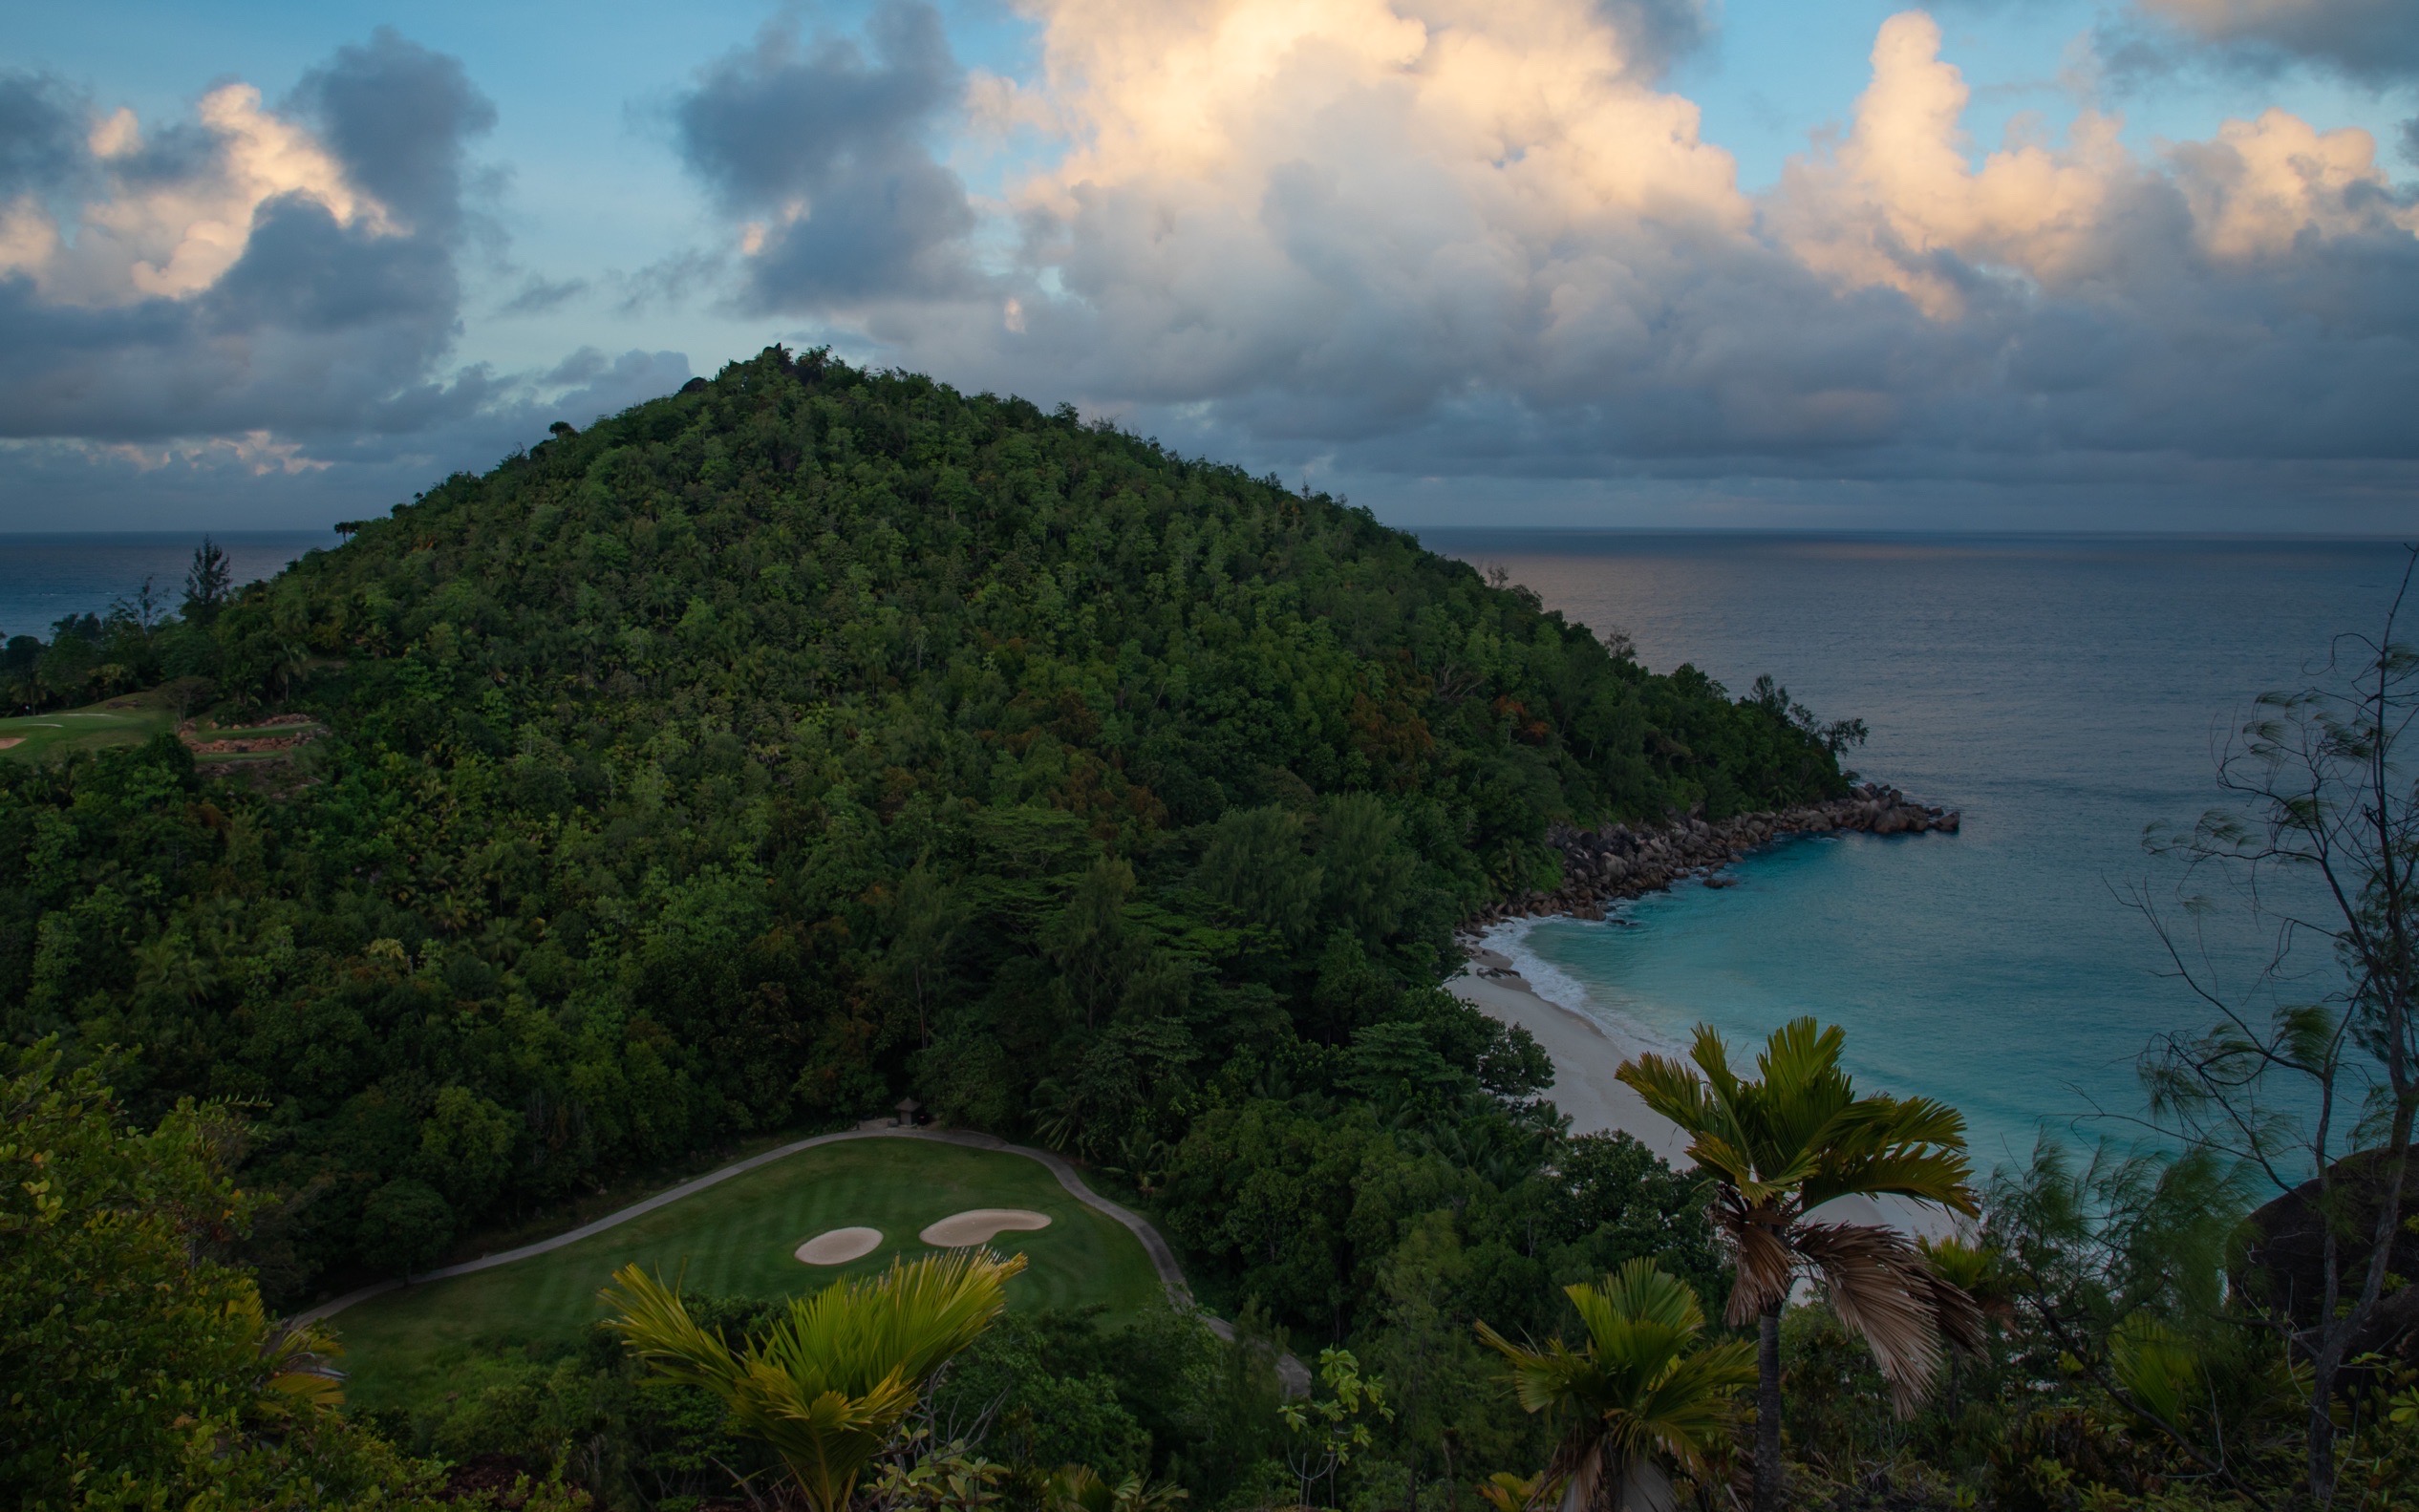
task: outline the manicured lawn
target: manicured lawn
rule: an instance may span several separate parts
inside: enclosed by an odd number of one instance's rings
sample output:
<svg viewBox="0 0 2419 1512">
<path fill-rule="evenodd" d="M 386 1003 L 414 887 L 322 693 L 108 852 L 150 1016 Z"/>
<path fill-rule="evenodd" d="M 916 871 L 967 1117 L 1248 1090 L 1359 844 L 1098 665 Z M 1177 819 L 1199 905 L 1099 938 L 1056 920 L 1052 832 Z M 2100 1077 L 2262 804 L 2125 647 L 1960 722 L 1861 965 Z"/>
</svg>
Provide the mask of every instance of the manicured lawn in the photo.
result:
<svg viewBox="0 0 2419 1512">
<path fill-rule="evenodd" d="M 143 694 L 135 694 L 78 709 L 0 719 L 0 741 L 14 739 L 20 742 L 0 751 L 0 758 L 38 761 L 71 750 L 88 750 L 110 746 L 137 744 L 174 726 L 172 711 Z"/>
<path fill-rule="evenodd" d="M 1028 1256 L 1028 1269 L 1009 1285 L 1012 1308 L 1104 1304 L 1109 1317 L 1130 1316 L 1166 1296 L 1139 1243 L 1121 1225 L 1072 1199 L 1042 1165 L 1022 1157 L 910 1139 L 870 1139 L 820 1146 L 737 1178 L 573 1246 L 497 1268 L 375 1297 L 330 1320 L 347 1348 L 348 1400 L 368 1408 L 412 1404 L 450 1391 L 478 1358 L 505 1351 L 573 1344 L 604 1314 L 595 1295 L 615 1268 L 633 1260 L 697 1292 L 781 1298 L 812 1291 L 841 1275 L 877 1272 L 897 1256 L 930 1253 L 915 1235 L 934 1220 L 978 1206 L 1030 1208 L 1053 1218 L 1048 1229 L 999 1234 L 992 1247 Z M 856 1225 L 880 1228 L 885 1244 L 862 1260 L 835 1267 L 807 1267 L 792 1258 L 798 1245 L 824 1230 Z"/>
<path fill-rule="evenodd" d="M 0 719 L 0 742 L 16 741 L 0 748 L 0 758 L 37 762 L 70 752 L 137 744 L 175 727 L 177 720 L 165 691 L 156 689 L 123 695 L 83 708 Z M 295 726 L 216 727 L 203 720 L 193 737 L 203 740 L 291 735 L 299 733 Z M 289 753 L 281 752 L 222 754 L 203 758 L 220 764 L 282 760 Z"/>
</svg>

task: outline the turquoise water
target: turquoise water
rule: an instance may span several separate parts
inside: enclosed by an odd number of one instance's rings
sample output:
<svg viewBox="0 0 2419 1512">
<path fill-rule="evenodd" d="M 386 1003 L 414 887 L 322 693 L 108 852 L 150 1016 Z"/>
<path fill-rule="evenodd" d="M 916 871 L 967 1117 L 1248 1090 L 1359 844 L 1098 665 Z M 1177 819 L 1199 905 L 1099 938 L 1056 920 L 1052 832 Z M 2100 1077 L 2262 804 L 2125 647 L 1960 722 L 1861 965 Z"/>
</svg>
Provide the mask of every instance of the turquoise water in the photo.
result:
<svg viewBox="0 0 2419 1512">
<path fill-rule="evenodd" d="M 2154 1033 L 2198 1028 L 2209 1015 L 2172 976 L 2152 931 L 2120 894 L 2146 882 L 2172 901 L 2177 878 L 2140 845 L 2148 822 L 2189 822 L 2213 802 L 2213 749 L 2262 690 L 2298 685 L 2337 630 L 2376 628 L 2405 562 L 2395 543 L 2104 538 L 1871 538 L 1425 531 L 1430 547 L 1508 571 L 1574 620 L 1628 632 L 1649 667 L 1692 662 L 1737 691 L 1769 671 L 1823 717 L 1863 716 L 1873 738 L 1851 758 L 1860 772 L 1964 813 L 1960 835 L 1800 840 L 1746 861 L 1727 891 L 1692 885 L 1627 906 L 1621 924 L 1552 921 L 1513 929 L 1504 942 L 1548 994 L 1669 1046 L 1706 1021 L 1735 1039 L 1756 1038 L 1801 1012 L 1842 1025 L 1860 1083 L 1943 1097 L 1965 1111 L 1983 1165 L 2028 1154 L 2037 1131 L 2128 1136 L 2144 1109 L 2133 1063 Z M 2258 942 L 2221 913 L 2216 953 L 2228 981 L 2244 986 Z"/>
</svg>

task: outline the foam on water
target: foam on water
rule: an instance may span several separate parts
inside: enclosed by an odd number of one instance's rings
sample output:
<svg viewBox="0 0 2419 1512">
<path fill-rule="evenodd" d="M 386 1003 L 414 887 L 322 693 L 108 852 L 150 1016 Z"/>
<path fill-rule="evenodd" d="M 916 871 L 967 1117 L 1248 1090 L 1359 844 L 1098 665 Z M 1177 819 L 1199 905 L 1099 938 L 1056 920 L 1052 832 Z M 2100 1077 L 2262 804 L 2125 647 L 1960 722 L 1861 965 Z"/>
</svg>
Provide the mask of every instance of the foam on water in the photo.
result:
<svg viewBox="0 0 2419 1512">
<path fill-rule="evenodd" d="M 2405 562 L 2393 543 L 2081 538 L 1913 539 L 1435 531 L 1426 543 L 1477 563 L 1499 563 L 1573 620 L 1631 634 L 1649 667 L 1694 663 L 1736 691 L 1769 671 L 1823 717 L 1864 716 L 1874 735 L 1852 764 L 1921 799 L 1964 810 L 1959 836 L 1819 836 L 1778 844 L 1733 868 L 1740 885 L 1716 891 L 1692 883 L 1623 906 L 1621 924 L 1528 921 L 1489 936 L 1542 993 L 1654 1045 L 1683 1046 L 1696 1022 L 1711 1023 L 1742 1050 L 1800 1012 L 1843 1026 L 1859 1084 L 1943 1097 L 1965 1112 L 1982 1163 L 2022 1159 L 2044 1128 L 2062 1137 L 2141 1134 L 2137 1057 L 2155 1035 L 2203 1028 L 2208 1011 L 2184 990 L 2126 892 L 2143 884 L 2172 905 L 2174 875 L 2142 849 L 2145 824 L 2191 821 L 2214 802 L 2212 749 L 2263 690 L 2301 685 L 2335 631 L 2376 628 Z M 2212 965 L 2243 986 L 2264 937 L 2229 932 L 2222 914 Z"/>
</svg>

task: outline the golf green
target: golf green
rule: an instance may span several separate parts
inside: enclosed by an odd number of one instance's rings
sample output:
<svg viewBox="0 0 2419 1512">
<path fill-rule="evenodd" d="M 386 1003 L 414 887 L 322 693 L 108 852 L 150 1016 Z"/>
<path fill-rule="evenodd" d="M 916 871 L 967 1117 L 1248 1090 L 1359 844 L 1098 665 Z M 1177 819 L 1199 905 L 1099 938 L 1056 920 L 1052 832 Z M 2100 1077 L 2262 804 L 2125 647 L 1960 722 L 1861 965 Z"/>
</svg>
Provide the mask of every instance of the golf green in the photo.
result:
<svg viewBox="0 0 2419 1512">
<path fill-rule="evenodd" d="M 879 1138 L 839 1141 L 800 1152 L 560 1249 L 480 1272 L 392 1291 L 364 1301 L 329 1320 L 347 1349 L 348 1398 L 363 1408 L 409 1405 L 451 1389 L 460 1369 L 503 1352 L 576 1343 L 604 1312 L 596 1294 L 616 1268 L 633 1261 L 694 1292 L 774 1298 L 808 1293 L 841 1276 L 877 1272 L 897 1258 L 932 1252 L 916 1236 L 936 1220 L 979 1207 L 1032 1208 L 1053 1220 L 1046 1229 L 1000 1232 L 991 1247 L 1028 1256 L 1027 1270 L 1009 1284 L 1012 1309 L 1103 1304 L 1111 1317 L 1132 1315 L 1166 1296 L 1140 1242 L 1118 1223 L 1073 1199 L 1043 1165 L 1024 1157 L 919 1139 Z M 884 1242 L 864 1258 L 837 1267 L 806 1266 L 793 1257 L 801 1243 L 829 1229 L 859 1225 L 881 1229 Z"/>
</svg>

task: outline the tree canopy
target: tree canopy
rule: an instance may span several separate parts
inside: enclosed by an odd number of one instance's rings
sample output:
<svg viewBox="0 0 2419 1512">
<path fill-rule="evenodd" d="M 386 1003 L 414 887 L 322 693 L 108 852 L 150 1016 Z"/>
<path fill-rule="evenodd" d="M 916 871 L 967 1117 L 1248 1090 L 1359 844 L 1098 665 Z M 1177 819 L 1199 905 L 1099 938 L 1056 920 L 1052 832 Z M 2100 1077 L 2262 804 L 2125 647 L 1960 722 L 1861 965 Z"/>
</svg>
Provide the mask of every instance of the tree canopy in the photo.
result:
<svg viewBox="0 0 2419 1512">
<path fill-rule="evenodd" d="M 114 678 L 196 677 L 227 714 L 310 713 L 331 734 L 233 781 L 202 776 L 179 740 L 0 771 L 0 1012 L 11 1038 L 129 1050 L 118 1084 L 138 1110 L 189 1097 L 244 1099 L 257 1111 L 246 1179 L 277 1198 L 250 1249 L 272 1295 L 298 1296 L 328 1275 L 424 1266 L 465 1231 L 536 1210 L 602 1179 L 754 1132 L 847 1120 L 911 1092 L 949 1118 L 1064 1147 L 1183 1197 L 1227 1202 L 1211 1151 L 1268 1150 L 1244 1209 L 1170 1217 L 1293 1318 L 1333 1317 L 1374 1264 L 1338 1209 L 1295 1224 L 1281 1206 L 1358 1188 L 1395 1164 L 1407 1192 L 1535 1168 L 1544 1064 L 1534 1048 L 1436 990 L 1458 962 L 1451 926 L 1480 904 L 1555 880 L 1550 822 L 1727 814 L 1844 792 L 1834 751 L 1768 700 L 1735 699 L 1691 668 L 1658 675 L 1603 638 L 1337 500 L 1191 459 L 1074 415 L 773 349 L 705 382 L 444 483 L 263 585 L 196 595 L 183 620 L 96 628 Z M 32 696 L 76 697 L 71 660 L 41 650 Z M 1257 1221 L 1288 1236 L 1274 1256 L 1246 1232 Z"/>
</svg>

